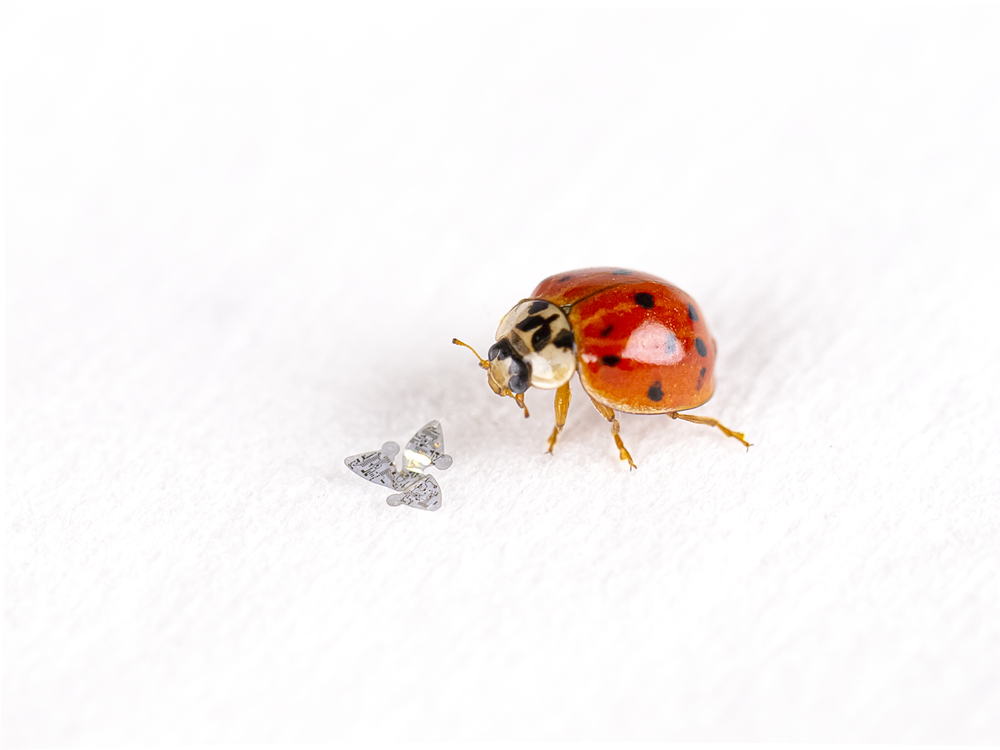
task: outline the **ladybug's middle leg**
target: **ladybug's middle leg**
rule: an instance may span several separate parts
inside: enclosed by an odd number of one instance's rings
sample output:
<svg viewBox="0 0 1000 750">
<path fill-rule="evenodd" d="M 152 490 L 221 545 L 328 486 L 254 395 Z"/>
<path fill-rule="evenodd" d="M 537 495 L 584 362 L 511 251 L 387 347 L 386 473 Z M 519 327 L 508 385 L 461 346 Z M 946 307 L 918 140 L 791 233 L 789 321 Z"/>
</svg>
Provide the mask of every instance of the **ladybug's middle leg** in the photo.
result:
<svg viewBox="0 0 1000 750">
<path fill-rule="evenodd" d="M 559 434 L 563 429 L 566 422 L 569 407 L 571 399 L 571 395 L 569 382 L 559 386 L 556 392 L 555 399 L 555 427 L 551 435 L 548 440 L 548 452 L 552 453 Z"/>
<path fill-rule="evenodd" d="M 619 434 L 620 430 L 620 424 L 613 409 L 591 398 L 592 402 L 599 413 L 611 423 L 612 434 L 619 450 L 621 460 L 628 461 L 631 470 L 637 468 L 625 446 Z"/>
</svg>

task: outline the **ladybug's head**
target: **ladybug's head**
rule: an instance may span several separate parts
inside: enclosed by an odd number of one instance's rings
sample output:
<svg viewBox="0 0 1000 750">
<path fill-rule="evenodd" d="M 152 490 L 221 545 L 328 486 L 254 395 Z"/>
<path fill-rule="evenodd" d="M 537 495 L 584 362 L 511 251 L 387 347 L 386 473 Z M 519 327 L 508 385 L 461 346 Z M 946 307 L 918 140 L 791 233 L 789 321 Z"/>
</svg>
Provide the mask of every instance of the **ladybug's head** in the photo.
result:
<svg viewBox="0 0 1000 750">
<path fill-rule="evenodd" d="M 544 300 L 524 300 L 516 305 L 502 319 L 496 333 L 496 343 L 489 349 L 487 361 L 480 358 L 480 366 L 488 371 L 488 384 L 497 395 L 513 397 L 528 417 L 522 394 L 530 387 L 553 390 L 569 381 L 576 369 L 575 344 L 572 329 L 566 314 L 560 307 Z M 472 348 L 454 338 L 453 343 Z"/>
</svg>

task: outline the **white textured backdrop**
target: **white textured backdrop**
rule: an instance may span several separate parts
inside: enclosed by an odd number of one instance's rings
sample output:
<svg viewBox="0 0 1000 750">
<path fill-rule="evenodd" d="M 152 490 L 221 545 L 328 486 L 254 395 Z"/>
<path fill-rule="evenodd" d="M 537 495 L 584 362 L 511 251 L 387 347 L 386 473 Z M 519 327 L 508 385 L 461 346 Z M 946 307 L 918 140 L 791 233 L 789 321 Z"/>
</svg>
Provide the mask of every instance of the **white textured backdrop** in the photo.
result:
<svg viewBox="0 0 1000 750">
<path fill-rule="evenodd" d="M 847 6 L 670 7 L 656 11 L 344 12 L 273 5 L 17 5 L 7 13 L 7 524 L 2 737 L 7 744 L 481 738 L 1000 742 L 1000 303 L 1000 18 L 995 5 Z M 603 263 L 639 268 L 671 279 L 698 299 L 719 343 L 718 391 L 704 412 L 748 433 L 750 453 L 713 430 L 659 418 L 625 416 L 622 433 L 640 468 L 631 475 L 618 460 L 606 424 L 578 393 L 555 457 L 543 453 L 551 422 L 551 393 L 529 393 L 532 420 L 491 393 L 470 354 L 449 344 L 453 335 L 486 349 L 499 317 L 549 273 Z M 406 438 L 429 419 L 442 419 L 453 469 L 439 474 L 445 505 L 435 514 L 386 506 L 384 492 L 347 472 L 343 457 Z"/>
</svg>

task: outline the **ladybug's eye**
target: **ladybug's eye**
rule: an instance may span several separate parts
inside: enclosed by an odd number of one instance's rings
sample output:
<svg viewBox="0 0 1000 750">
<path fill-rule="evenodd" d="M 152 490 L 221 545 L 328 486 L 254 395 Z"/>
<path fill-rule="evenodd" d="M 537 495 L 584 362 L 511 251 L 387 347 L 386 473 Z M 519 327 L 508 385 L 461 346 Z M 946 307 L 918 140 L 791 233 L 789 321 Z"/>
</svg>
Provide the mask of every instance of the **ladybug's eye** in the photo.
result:
<svg viewBox="0 0 1000 750">
<path fill-rule="evenodd" d="M 509 368 L 509 377 L 507 386 L 510 391 L 515 394 L 523 393 L 528 389 L 530 377 L 530 370 L 526 363 L 513 358 Z"/>
<path fill-rule="evenodd" d="M 492 345 L 488 352 L 488 360 L 503 360 L 512 355 L 512 351 L 510 343 L 505 340 L 501 340 Z"/>
</svg>

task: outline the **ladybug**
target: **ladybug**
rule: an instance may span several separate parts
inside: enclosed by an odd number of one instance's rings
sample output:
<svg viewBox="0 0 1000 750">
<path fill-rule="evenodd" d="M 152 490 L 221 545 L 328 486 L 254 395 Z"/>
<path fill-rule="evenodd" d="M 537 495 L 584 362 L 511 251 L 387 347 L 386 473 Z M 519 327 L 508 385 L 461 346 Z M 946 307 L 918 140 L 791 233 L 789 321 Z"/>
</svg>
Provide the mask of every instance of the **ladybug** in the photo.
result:
<svg viewBox="0 0 1000 750">
<path fill-rule="evenodd" d="M 731 431 L 713 418 L 681 413 L 705 404 L 713 394 L 717 345 L 696 302 L 682 290 L 657 276 L 627 269 L 604 267 L 565 272 L 545 278 L 528 298 L 516 304 L 501 320 L 486 360 L 480 357 L 472 347 L 454 338 L 453 343 L 471 349 L 487 372 L 489 385 L 498 396 L 511 396 L 529 417 L 523 394 L 530 387 L 555 391 L 555 427 L 547 442 L 551 454 L 566 420 L 571 397 L 570 380 L 575 372 L 597 411 L 608 421 L 622 460 L 636 467 L 619 434 L 620 426 L 615 412 L 642 414 L 666 414 L 672 418 L 716 427 L 749 448 L 743 433 Z"/>
</svg>

